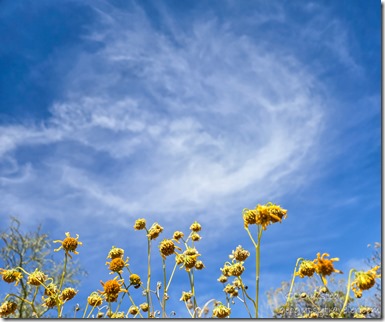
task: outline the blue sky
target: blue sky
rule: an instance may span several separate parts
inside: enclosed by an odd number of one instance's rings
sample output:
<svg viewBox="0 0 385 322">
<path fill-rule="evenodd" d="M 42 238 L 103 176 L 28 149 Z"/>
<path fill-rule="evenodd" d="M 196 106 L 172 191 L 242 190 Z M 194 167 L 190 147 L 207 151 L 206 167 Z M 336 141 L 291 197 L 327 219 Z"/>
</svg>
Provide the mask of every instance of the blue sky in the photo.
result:
<svg viewBox="0 0 385 322">
<path fill-rule="evenodd" d="M 288 218 L 280 225 L 271 225 L 262 238 L 261 292 L 280 286 L 281 281 L 289 279 L 297 257 L 314 258 L 317 252 L 326 252 L 341 259 L 338 267 L 346 272 L 370 254 L 366 245 L 381 239 L 380 2 L 372 0 L 308 1 L 297 0 L 184 2 L 178 1 L 30 1 L 8 0 L 0 3 L 0 156 L 0 227 L 6 227 L 9 215 L 19 217 L 28 229 L 40 223 L 53 239 L 62 239 L 65 232 L 78 233 L 83 244 L 78 258 L 90 274 L 80 287 L 79 304 L 92 291 L 100 288 L 99 280 L 109 278 L 104 259 L 112 245 L 125 248 L 133 269 L 144 272 L 146 247 L 143 234 L 132 229 L 135 219 L 145 217 L 149 223 L 157 221 L 166 229 L 158 241 L 171 237 L 174 230 L 186 230 L 195 219 L 203 225 L 202 240 L 197 246 L 207 267 L 197 280 L 202 304 L 213 295 L 223 301 L 222 287 L 216 280 L 228 255 L 239 244 L 251 250 L 251 244 L 243 227 L 241 209 L 272 201 L 288 209 Z M 175 299 L 187 284 L 187 276 L 180 271 L 174 283 Z M 252 280 L 254 270 L 251 258 L 246 271 Z M 239 302 L 234 309 L 236 317 L 243 315 Z M 178 317 L 187 314 L 181 306 Z"/>
</svg>

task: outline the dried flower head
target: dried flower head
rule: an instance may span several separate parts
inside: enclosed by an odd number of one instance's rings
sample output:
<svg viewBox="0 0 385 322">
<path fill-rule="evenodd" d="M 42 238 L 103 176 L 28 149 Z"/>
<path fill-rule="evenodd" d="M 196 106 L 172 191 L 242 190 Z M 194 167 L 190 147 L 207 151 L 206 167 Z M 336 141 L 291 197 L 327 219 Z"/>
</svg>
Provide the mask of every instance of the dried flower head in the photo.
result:
<svg viewBox="0 0 385 322">
<path fill-rule="evenodd" d="M 367 317 L 363 314 L 359 313 L 355 313 L 353 316 L 353 318 L 362 319 L 366 318 Z"/>
<path fill-rule="evenodd" d="M 243 208 L 243 213 L 244 227 L 247 228 L 248 228 L 249 225 L 256 224 L 257 211 L 256 210 L 252 210 L 245 208 L 244 210 Z"/>
<path fill-rule="evenodd" d="M 217 317 L 218 318 L 225 318 L 229 316 L 231 312 L 231 309 L 227 307 L 221 303 L 220 304 L 216 306 L 213 310 L 213 316 Z"/>
<path fill-rule="evenodd" d="M 125 261 L 120 257 L 119 257 L 112 259 L 111 262 L 107 262 L 106 265 L 109 265 L 109 270 L 112 272 L 109 274 L 118 273 L 122 273 L 124 267 L 128 267 L 128 257 Z"/>
<path fill-rule="evenodd" d="M 198 260 L 197 262 L 196 260 L 195 267 L 197 270 L 202 270 L 204 267 L 205 269 L 205 267 L 202 261 Z"/>
<path fill-rule="evenodd" d="M 35 269 L 35 271 L 28 276 L 28 278 L 27 283 L 31 285 L 38 286 L 42 285 L 47 279 L 47 275 L 37 269 Z"/>
<path fill-rule="evenodd" d="M 14 283 L 15 281 L 15 286 L 17 286 L 23 276 L 21 272 L 20 272 L 15 269 L 8 269 L 8 270 L 0 268 L 0 275 L 2 275 L 2 279 L 7 283 Z"/>
<path fill-rule="evenodd" d="M 231 276 L 230 270 L 231 272 L 231 266 L 227 265 L 225 265 L 222 269 L 221 267 L 221 271 L 223 276 L 227 277 Z"/>
<path fill-rule="evenodd" d="M 324 257 L 329 257 L 330 255 L 326 253 L 322 253 L 322 257 L 319 252 L 317 255 L 317 259 L 313 260 L 316 266 L 316 271 L 321 277 L 324 284 L 325 285 L 327 285 L 327 281 L 325 277 L 330 275 L 334 272 L 338 273 L 342 273 L 341 271 L 334 268 L 333 263 L 333 262 L 338 261 L 339 261 L 339 258 L 334 258 L 328 259 Z"/>
<path fill-rule="evenodd" d="M 63 241 L 59 240 L 55 240 L 54 243 L 61 243 L 61 246 L 53 251 L 59 251 L 60 249 L 64 249 L 66 254 L 67 255 L 72 258 L 72 256 L 68 253 L 73 252 L 74 254 L 78 254 L 78 252 L 76 250 L 78 246 L 78 245 L 82 245 L 82 242 L 78 241 L 79 236 L 80 235 L 76 234 L 76 238 L 71 237 L 69 232 L 67 232 L 65 233 L 66 237 Z"/>
<path fill-rule="evenodd" d="M 51 283 L 47 285 L 45 289 L 44 294 L 45 296 L 49 296 L 53 297 L 54 296 L 58 293 L 58 289 L 56 285 L 57 284 Z"/>
<path fill-rule="evenodd" d="M 17 305 L 15 302 L 9 301 L 5 301 L 0 307 L 0 317 L 7 317 L 7 316 L 12 314 L 16 311 L 17 307 Z"/>
<path fill-rule="evenodd" d="M 148 303 L 142 303 L 141 305 L 140 303 L 140 308 L 143 312 L 147 312 L 149 310 L 149 306 Z"/>
<path fill-rule="evenodd" d="M 196 221 L 190 226 L 190 230 L 194 231 L 192 232 L 197 232 L 201 231 L 201 225 Z"/>
<path fill-rule="evenodd" d="M 228 277 L 227 277 L 223 275 L 221 275 L 217 280 L 221 283 L 226 283 L 228 281 Z"/>
<path fill-rule="evenodd" d="M 73 288 L 69 288 L 71 287 L 63 289 L 63 290 L 60 296 L 60 299 L 64 301 L 68 301 L 72 299 L 77 293 L 77 291 Z"/>
<path fill-rule="evenodd" d="M 135 286 L 141 285 L 141 279 L 139 275 L 135 274 L 131 274 L 129 278 L 130 279 L 130 283 Z"/>
<path fill-rule="evenodd" d="M 235 251 L 233 250 L 231 255 L 229 255 L 230 260 L 231 259 L 234 259 L 240 261 L 244 261 L 250 256 L 250 252 L 246 250 L 240 245 L 235 249 Z"/>
<path fill-rule="evenodd" d="M 355 273 L 355 280 L 351 283 L 351 287 L 353 291 L 358 298 L 362 296 L 362 292 L 363 290 L 367 290 L 371 288 L 375 285 L 375 279 L 381 277 L 381 275 L 376 273 L 380 266 L 376 266 L 371 269 L 365 272 L 364 271 L 360 271 Z"/>
<path fill-rule="evenodd" d="M 234 285 L 230 284 L 227 284 L 223 290 L 224 292 L 228 294 L 233 294 L 231 293 L 235 292 L 235 288 Z"/>
<path fill-rule="evenodd" d="M 191 234 L 191 240 L 195 242 L 199 241 L 201 238 L 201 237 L 197 232 L 196 234 L 195 232 Z"/>
<path fill-rule="evenodd" d="M 315 263 L 313 261 L 307 260 L 303 260 L 300 265 L 298 272 L 295 273 L 296 276 L 301 276 L 299 277 L 303 278 L 306 276 L 311 277 L 315 273 L 316 267 Z"/>
<path fill-rule="evenodd" d="M 109 317 L 112 319 L 124 319 L 125 317 L 125 316 L 124 312 L 117 312 L 115 313 L 111 313 L 113 314 Z"/>
<path fill-rule="evenodd" d="M 146 220 L 143 218 L 139 219 L 137 219 L 134 225 L 134 229 L 137 230 L 142 230 L 146 228 Z"/>
<path fill-rule="evenodd" d="M 243 265 L 243 262 L 238 262 L 230 266 L 230 275 L 233 276 L 239 277 L 244 272 L 245 268 Z"/>
<path fill-rule="evenodd" d="M 135 315 L 139 313 L 139 308 L 137 306 L 133 305 L 129 308 L 129 312 L 131 315 Z"/>
<path fill-rule="evenodd" d="M 88 304 L 93 307 L 97 307 L 102 305 L 103 301 L 103 298 L 96 292 L 92 292 L 88 298 L 87 299 Z"/>
<path fill-rule="evenodd" d="M 255 209 L 250 210 L 246 208 L 243 211 L 244 227 L 248 229 L 248 225 L 255 224 L 261 225 L 264 231 L 267 227 L 267 226 L 273 223 L 281 222 L 284 217 L 285 219 L 287 215 L 287 211 L 279 206 L 269 202 L 267 204 L 263 205 L 258 204 Z"/>
<path fill-rule="evenodd" d="M 175 231 L 173 235 L 173 239 L 177 241 L 178 241 L 182 238 L 184 237 L 184 233 L 180 231 Z"/>
<path fill-rule="evenodd" d="M 154 223 L 149 230 L 147 236 L 150 240 L 156 239 L 163 230 L 163 227 L 158 224 L 159 223 Z"/>
<path fill-rule="evenodd" d="M 42 299 L 43 303 L 42 306 L 44 306 L 50 309 L 55 307 L 56 305 L 57 307 L 57 300 L 56 298 L 52 296 L 49 296 L 45 298 L 43 296 Z"/>
<path fill-rule="evenodd" d="M 174 254 L 175 250 L 175 245 L 173 241 L 169 239 L 164 239 L 159 245 L 159 249 L 162 257 L 165 259 L 166 257 L 171 255 Z"/>
<path fill-rule="evenodd" d="M 122 248 L 118 248 L 114 246 L 112 246 L 112 247 L 108 254 L 107 259 L 109 258 L 112 259 L 119 258 L 123 258 L 124 254 L 124 250 Z"/>
<path fill-rule="evenodd" d="M 191 299 L 193 296 L 192 292 L 184 292 L 183 290 L 182 294 L 182 298 L 181 296 L 180 301 L 184 301 L 185 302 Z"/>
</svg>

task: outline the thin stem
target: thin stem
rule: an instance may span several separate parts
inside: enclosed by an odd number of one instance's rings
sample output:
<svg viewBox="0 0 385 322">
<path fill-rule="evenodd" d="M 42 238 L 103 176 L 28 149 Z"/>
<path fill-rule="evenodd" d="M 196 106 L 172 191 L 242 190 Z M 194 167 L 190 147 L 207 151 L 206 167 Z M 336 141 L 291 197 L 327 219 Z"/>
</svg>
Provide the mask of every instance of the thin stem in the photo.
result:
<svg viewBox="0 0 385 322">
<path fill-rule="evenodd" d="M 191 289 L 191 291 L 193 295 L 193 304 L 194 318 L 195 316 L 197 304 L 195 295 L 195 291 L 193 277 L 191 273 L 192 273 L 192 271 L 188 271 L 190 272 L 186 272 L 188 273 Z"/>
<path fill-rule="evenodd" d="M 294 270 L 292 279 L 290 288 L 287 298 L 285 306 L 287 304 L 290 298 L 292 290 L 294 285 L 294 281 L 296 276 L 297 267 L 298 267 L 300 261 L 305 260 L 302 258 L 298 258 L 296 262 L 296 264 Z"/>
<path fill-rule="evenodd" d="M 176 261 L 172 272 L 168 283 L 166 288 L 166 292 L 167 292 L 169 288 L 175 272 L 177 265 Z"/>
<path fill-rule="evenodd" d="M 339 314 L 340 319 L 341 318 L 347 305 L 349 299 L 349 295 L 351 286 L 350 281 L 351 283 L 351 277 L 352 273 L 356 271 L 355 269 L 351 269 L 349 273 L 348 281 L 347 285 L 347 289 L 345 297 L 345 300 L 342 308 Z"/>
<path fill-rule="evenodd" d="M 87 319 L 90 318 L 90 317 L 96 306 L 93 306 L 90 312 L 87 317 Z"/>
<path fill-rule="evenodd" d="M 165 318 L 166 316 L 166 293 L 167 289 L 166 284 L 167 283 L 166 276 L 166 260 L 162 257 L 163 275 L 164 282 L 163 283 L 163 287 L 162 310 L 162 318 Z"/>
<path fill-rule="evenodd" d="M 151 270 L 151 240 L 152 239 L 148 238 L 148 266 L 147 279 L 146 294 L 147 298 L 147 302 L 149 306 L 148 314 L 148 318 L 150 318 L 150 313 L 152 305 L 151 301 L 150 288 Z"/>
<path fill-rule="evenodd" d="M 244 287 L 242 279 L 239 276 L 238 279 L 241 283 L 242 296 L 243 298 L 242 302 L 243 302 L 250 317 L 251 319 L 252 317 L 252 316 L 248 307 L 246 300 L 245 294 L 246 290 L 245 292 L 245 287 Z"/>
<path fill-rule="evenodd" d="M 88 309 L 89 304 L 87 300 L 87 302 L 86 307 L 83 314 L 82 318 L 85 318 L 86 313 Z"/>
<path fill-rule="evenodd" d="M 263 230 L 259 225 L 257 226 L 258 230 L 258 243 L 256 247 L 256 290 L 255 309 L 255 318 L 258 318 L 258 311 L 259 293 L 259 289 L 260 269 L 260 245 L 262 233 Z"/>
</svg>

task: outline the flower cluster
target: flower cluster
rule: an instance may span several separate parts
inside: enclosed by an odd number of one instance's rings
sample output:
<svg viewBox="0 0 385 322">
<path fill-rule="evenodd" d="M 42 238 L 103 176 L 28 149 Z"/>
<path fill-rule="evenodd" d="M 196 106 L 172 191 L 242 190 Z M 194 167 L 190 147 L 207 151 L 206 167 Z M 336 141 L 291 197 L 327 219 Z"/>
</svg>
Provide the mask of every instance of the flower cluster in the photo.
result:
<svg viewBox="0 0 385 322">
<path fill-rule="evenodd" d="M 270 202 L 265 205 L 258 204 L 255 209 L 244 209 L 243 212 L 244 227 L 246 228 L 250 225 L 255 224 L 260 225 L 266 231 L 267 226 L 274 223 L 281 222 L 283 218 L 286 218 L 287 214 L 287 210 L 283 209 L 279 206 Z"/>
</svg>

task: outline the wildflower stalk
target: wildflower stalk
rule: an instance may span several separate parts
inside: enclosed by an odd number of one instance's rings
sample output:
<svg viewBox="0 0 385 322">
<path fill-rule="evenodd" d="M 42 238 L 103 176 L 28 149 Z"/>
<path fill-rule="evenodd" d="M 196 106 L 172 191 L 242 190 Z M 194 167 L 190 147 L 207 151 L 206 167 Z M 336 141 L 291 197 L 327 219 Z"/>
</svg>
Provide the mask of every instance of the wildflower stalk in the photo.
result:
<svg viewBox="0 0 385 322">
<path fill-rule="evenodd" d="M 59 286 L 59 293 L 62 289 L 62 288 L 64 281 L 66 273 L 67 264 L 68 260 L 68 256 L 66 252 L 65 254 L 65 258 L 64 263 L 63 270 L 60 281 Z M 58 301 L 57 305 L 58 313 L 58 318 L 61 318 L 62 310 L 62 305 L 61 301 Z"/>
<path fill-rule="evenodd" d="M 26 300 L 26 299 L 19 296 L 15 294 L 11 293 L 7 294 L 4 300 L 7 300 L 8 297 L 15 297 L 19 299 L 24 303 L 24 302 L 30 305 L 34 313 L 36 314 L 37 318 L 39 318 L 40 317 L 37 311 L 36 310 L 36 309 L 33 302 Z"/>
<path fill-rule="evenodd" d="M 258 243 L 256 247 L 256 290 L 255 309 L 255 318 L 258 318 L 258 309 L 259 293 L 259 289 L 260 269 L 260 245 L 262 233 L 262 229 L 259 224 L 257 227 L 258 229 Z"/>
<path fill-rule="evenodd" d="M 148 240 L 148 251 L 147 249 L 148 257 L 148 266 L 147 279 L 146 292 L 147 302 L 150 308 L 149 307 L 148 314 L 148 318 L 150 318 L 150 313 L 152 305 L 150 302 L 151 302 L 150 289 L 151 270 L 151 241 L 149 237 Z M 148 230 L 146 228 L 146 230 L 148 234 Z"/>
<path fill-rule="evenodd" d="M 242 296 L 243 298 L 242 302 L 243 302 L 250 317 L 251 319 L 252 317 L 252 316 L 249 309 L 248 304 L 247 306 L 246 295 L 247 295 L 243 282 L 239 276 L 238 279 L 241 283 Z M 253 300 L 250 298 L 253 302 L 253 304 L 255 304 Z"/>
<path fill-rule="evenodd" d="M 176 263 L 175 262 L 173 270 L 170 277 L 169 281 L 166 288 L 166 294 L 169 288 L 175 272 L 176 270 L 176 268 L 178 264 Z"/>
<path fill-rule="evenodd" d="M 93 312 L 95 308 L 95 306 L 93 306 L 90 312 L 87 317 L 87 319 L 90 318 L 90 317 Z"/>
<path fill-rule="evenodd" d="M 194 272 L 190 271 L 188 273 L 191 289 L 191 291 L 193 295 L 193 301 L 194 317 L 195 317 L 197 305 L 196 297 L 195 293 L 194 282 L 194 278 L 193 273 Z"/>
<path fill-rule="evenodd" d="M 167 283 L 166 276 L 166 261 L 163 257 L 162 259 L 163 275 L 164 282 L 163 283 L 163 290 L 162 307 L 162 318 L 165 318 L 166 316 L 166 293 L 167 289 L 166 284 Z"/>
<path fill-rule="evenodd" d="M 291 284 L 287 298 L 285 306 L 287 304 L 290 299 L 291 293 L 293 288 L 296 275 L 295 274 L 297 270 L 297 268 L 301 260 L 302 262 L 303 258 L 298 258 L 296 262 L 296 264 L 294 270 L 292 279 Z"/>
<path fill-rule="evenodd" d="M 341 318 L 343 314 L 348 302 L 349 296 L 351 285 L 351 279 L 352 273 L 356 271 L 354 268 L 350 270 L 349 273 L 347 285 L 347 289 L 345 297 L 345 300 L 342 308 L 339 314 L 339 318 Z"/>
<path fill-rule="evenodd" d="M 88 309 L 89 303 L 87 302 L 84 312 L 82 318 L 85 318 L 86 313 Z"/>
</svg>

